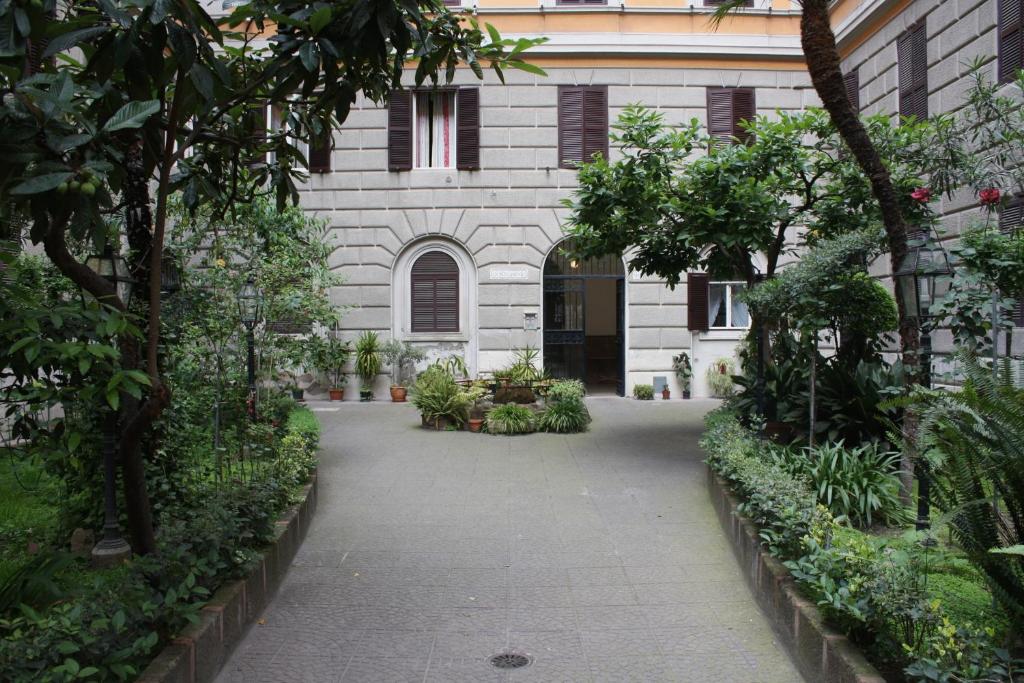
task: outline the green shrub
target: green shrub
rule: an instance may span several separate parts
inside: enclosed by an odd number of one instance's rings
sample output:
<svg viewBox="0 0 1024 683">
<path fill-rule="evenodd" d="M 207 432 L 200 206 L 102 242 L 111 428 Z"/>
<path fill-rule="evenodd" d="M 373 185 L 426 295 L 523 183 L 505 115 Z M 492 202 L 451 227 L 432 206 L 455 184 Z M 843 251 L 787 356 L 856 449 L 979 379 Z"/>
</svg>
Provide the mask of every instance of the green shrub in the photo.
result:
<svg viewBox="0 0 1024 683">
<path fill-rule="evenodd" d="M 1007 618 L 999 612 L 993 609 L 993 596 L 981 575 L 968 578 L 959 575 L 944 573 L 928 573 L 926 579 L 926 588 L 929 596 L 938 601 L 943 611 L 954 624 L 965 626 L 989 627 L 994 630 L 998 639 L 1004 636 L 1009 626 Z"/>
<path fill-rule="evenodd" d="M 513 403 L 509 403 L 494 407 L 487 415 L 486 421 L 487 431 L 493 434 L 503 434 L 507 435 L 531 433 L 535 430 L 535 415 L 529 408 Z"/>
<path fill-rule="evenodd" d="M 837 443 L 828 443 L 796 452 L 786 449 L 774 449 L 770 451 L 776 463 L 795 476 L 806 477 L 810 482 L 819 502 L 827 507 L 833 515 L 847 519 L 856 526 L 869 527 L 877 520 L 899 525 L 910 521 L 912 516 L 900 499 L 900 484 L 897 474 L 900 458 L 900 453 L 884 450 L 874 443 L 847 449 L 841 441 Z"/>
<path fill-rule="evenodd" d="M 635 384 L 633 390 L 634 398 L 640 400 L 653 400 L 653 385 L 649 384 Z"/>
<path fill-rule="evenodd" d="M 539 430 L 558 433 L 573 433 L 586 431 L 588 425 L 590 421 L 590 416 L 581 398 L 566 398 L 549 404 L 546 409 L 541 415 L 538 422 Z"/>
<path fill-rule="evenodd" d="M 549 403 L 553 403 L 565 400 L 573 399 L 582 400 L 586 392 L 585 386 L 582 381 L 575 379 L 567 379 L 554 381 L 547 390 L 545 397 Z"/>
<path fill-rule="evenodd" d="M 411 389 L 411 401 L 426 422 L 435 422 L 445 419 L 458 428 L 467 421 L 469 409 L 483 392 L 477 388 L 466 389 L 457 383 L 451 373 L 441 366 L 432 365 L 419 375 L 416 382 Z"/>
<path fill-rule="evenodd" d="M 299 407 L 291 411 L 287 417 L 286 426 L 286 432 L 290 434 L 296 434 L 312 442 L 319 442 L 321 428 L 318 420 L 313 412 L 307 408 L 303 407 Z"/>
</svg>

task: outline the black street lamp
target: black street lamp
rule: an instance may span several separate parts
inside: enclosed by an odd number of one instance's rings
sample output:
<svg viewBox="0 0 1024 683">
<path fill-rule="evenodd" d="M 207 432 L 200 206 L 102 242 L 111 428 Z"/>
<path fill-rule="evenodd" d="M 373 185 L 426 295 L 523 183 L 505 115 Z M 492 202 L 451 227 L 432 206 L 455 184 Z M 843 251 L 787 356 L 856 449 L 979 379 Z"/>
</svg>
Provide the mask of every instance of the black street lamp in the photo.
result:
<svg viewBox="0 0 1024 683">
<path fill-rule="evenodd" d="M 113 250 L 112 245 L 107 244 L 101 254 L 91 254 L 86 259 L 86 266 L 115 286 L 118 298 L 127 305 L 131 295 L 134 282 L 130 274 L 130 268 L 126 260 Z"/>
<path fill-rule="evenodd" d="M 248 386 L 249 390 L 248 405 L 248 410 L 251 422 L 256 420 L 255 348 L 254 343 L 254 329 L 262 317 L 263 293 L 256 285 L 251 275 L 238 293 L 237 298 L 240 318 L 247 331 L 248 357 Z"/>
<path fill-rule="evenodd" d="M 102 437 L 104 468 L 104 516 L 103 537 L 94 547 L 91 552 L 91 561 L 95 567 L 111 567 L 126 561 L 131 555 L 130 545 L 124 540 L 119 527 L 116 500 L 116 468 L 117 412 L 107 406 L 103 419 Z M 128 306 L 134 282 L 131 278 L 128 263 L 119 255 L 114 252 L 112 246 L 107 244 L 102 254 L 94 254 L 87 257 L 86 265 L 116 287 L 118 297 Z"/>
<path fill-rule="evenodd" d="M 759 317 L 755 331 L 755 353 L 757 354 L 756 365 L 755 395 L 757 412 L 761 422 L 761 435 L 764 436 L 764 427 L 767 416 L 767 406 L 765 368 L 765 324 Z M 754 276 L 754 288 L 766 281 L 766 276 L 758 271 Z"/>
<path fill-rule="evenodd" d="M 935 320 L 931 310 L 933 304 L 948 292 L 953 273 L 948 256 L 943 248 L 932 240 L 928 230 L 924 229 L 908 234 L 908 252 L 894 274 L 894 278 L 902 296 L 907 316 L 917 320 L 920 332 L 920 350 L 921 384 L 927 388 L 931 386 L 931 364 L 932 346 L 931 333 L 934 328 Z M 916 529 L 923 530 L 930 528 L 930 483 L 926 465 L 922 459 L 917 463 L 919 484 Z"/>
</svg>

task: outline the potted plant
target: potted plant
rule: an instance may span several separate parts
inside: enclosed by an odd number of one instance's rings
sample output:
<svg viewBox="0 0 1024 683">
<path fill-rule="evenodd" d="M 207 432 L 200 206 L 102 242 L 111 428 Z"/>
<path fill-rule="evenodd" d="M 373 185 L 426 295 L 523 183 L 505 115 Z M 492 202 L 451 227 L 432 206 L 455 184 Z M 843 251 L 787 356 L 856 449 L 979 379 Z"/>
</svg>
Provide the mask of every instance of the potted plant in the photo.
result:
<svg viewBox="0 0 1024 683">
<path fill-rule="evenodd" d="M 283 341 L 280 351 L 280 357 L 281 361 L 280 372 L 285 379 L 285 387 L 290 393 L 293 399 L 300 402 L 304 400 L 304 389 L 298 386 L 298 376 L 311 360 L 311 348 L 305 340 L 290 338 Z"/>
<path fill-rule="evenodd" d="M 673 368 L 680 384 L 683 399 L 689 399 L 691 396 L 692 368 L 690 358 L 686 352 L 683 352 L 673 357 Z"/>
<path fill-rule="evenodd" d="M 638 400 L 653 400 L 654 392 L 652 384 L 635 384 L 633 390 L 634 398 Z"/>
<path fill-rule="evenodd" d="M 344 367 L 348 361 L 352 351 L 348 341 L 343 341 L 335 337 L 328 337 L 324 340 L 316 336 L 312 353 L 316 368 L 326 376 L 328 381 L 328 391 L 331 401 L 341 401 L 344 397 L 344 388 L 347 378 L 344 372 Z"/>
<path fill-rule="evenodd" d="M 372 382 L 381 369 L 381 361 L 379 337 L 376 332 L 364 331 L 357 340 L 355 346 L 355 369 L 361 380 L 360 401 L 371 401 L 373 397 Z"/>
<path fill-rule="evenodd" d="M 670 398 L 670 389 L 667 384 L 666 384 L 662 390 L 662 396 L 663 400 L 669 400 Z"/>
<path fill-rule="evenodd" d="M 715 360 L 708 368 L 706 372 L 706 378 L 713 397 L 726 398 L 732 395 L 734 391 L 734 383 L 733 376 L 735 372 L 734 362 L 731 359 L 722 357 Z"/>
<path fill-rule="evenodd" d="M 390 388 L 391 397 L 393 402 L 405 402 L 407 394 L 407 384 L 408 370 L 413 369 L 416 362 L 424 360 L 426 356 L 425 352 L 406 341 L 392 339 L 383 345 L 380 352 L 385 362 L 393 367 L 393 382 Z"/>
</svg>

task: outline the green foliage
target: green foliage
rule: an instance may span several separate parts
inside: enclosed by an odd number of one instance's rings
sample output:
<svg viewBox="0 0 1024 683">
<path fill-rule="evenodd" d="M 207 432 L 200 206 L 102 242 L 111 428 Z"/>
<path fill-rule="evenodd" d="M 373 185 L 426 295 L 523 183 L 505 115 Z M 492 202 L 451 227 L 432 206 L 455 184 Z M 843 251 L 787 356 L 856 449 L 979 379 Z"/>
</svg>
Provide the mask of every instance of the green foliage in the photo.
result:
<svg viewBox="0 0 1024 683">
<path fill-rule="evenodd" d="M 928 589 L 929 576 L 937 572 L 951 573 L 957 565 L 944 550 L 922 543 L 921 535 L 909 531 L 903 538 L 876 537 L 841 524 L 824 506 L 817 504 L 817 496 L 805 478 L 790 473 L 790 457 L 782 448 L 760 440 L 740 425 L 734 413 L 723 408 L 708 415 L 701 445 L 708 454 L 708 465 L 727 481 L 741 500 L 740 511 L 757 526 L 769 552 L 783 560 L 801 588 L 819 606 L 828 621 L 868 648 L 869 655 L 888 664 L 906 668 L 913 680 L 961 680 L 977 671 L 977 663 L 1007 661 L 1005 654 L 994 645 L 994 632 L 981 634 L 968 641 L 969 655 L 959 660 L 953 650 L 938 645 L 953 623 L 942 607 L 942 599 Z M 972 627 L 967 623 L 952 626 L 954 631 L 972 632 Z M 945 678 L 917 677 L 938 670 Z M 991 611 L 983 623 L 989 624 L 993 617 Z"/>
<path fill-rule="evenodd" d="M 248 478 L 227 481 L 190 479 L 171 511 L 162 518 L 158 555 L 135 558 L 123 567 L 101 573 L 60 574 L 71 571 L 66 556 L 43 553 L 0 588 L 0 680 L 66 681 L 75 679 L 128 680 L 136 677 L 159 647 L 186 625 L 196 620 L 202 603 L 225 581 L 242 576 L 252 566 L 264 546 L 274 538 L 276 515 L 295 501 L 315 462 L 320 428 L 313 413 L 302 408 L 289 415 L 278 441 L 272 428 L 266 435 L 272 440 L 271 454 L 265 467 L 251 461 L 248 466 L 259 470 Z"/>
<path fill-rule="evenodd" d="M 344 369 L 352 353 L 351 344 L 332 335 L 324 337 L 315 334 L 306 341 L 309 347 L 309 355 L 314 367 L 329 378 L 330 388 L 342 388 L 347 380 Z"/>
<path fill-rule="evenodd" d="M 546 390 L 545 396 L 547 403 L 555 403 L 568 400 L 582 400 L 586 393 L 586 388 L 582 381 L 577 379 L 564 379 L 554 381 Z"/>
<path fill-rule="evenodd" d="M 767 276 L 774 274 L 780 256 L 796 246 L 789 238 L 791 225 L 810 225 L 809 241 L 882 223 L 869 183 L 850 154 L 837 155 L 838 139 L 827 114 L 820 110 L 780 114 L 776 121 L 761 117 L 746 124 L 747 144 L 725 145 L 703 132 L 695 119 L 674 128 L 666 125 L 662 114 L 639 106 L 626 106 L 614 127 L 612 142 L 622 147 L 622 157 L 614 162 L 601 158 L 580 167 L 578 191 L 565 205 L 572 210 L 568 227 L 582 257 L 631 253 L 630 269 L 665 279 L 671 287 L 678 283 L 682 273 L 700 270 L 754 280 L 753 254 L 765 254 Z M 923 213 L 909 198 L 909 191 L 920 184 L 919 158 L 924 155 L 922 126 L 893 127 L 888 116 L 870 120 L 867 131 L 890 165 L 896 188 L 906 187 L 905 214 L 910 221 Z"/>
<path fill-rule="evenodd" d="M 1010 624 L 1004 615 L 992 608 L 993 598 L 983 576 L 974 571 L 966 575 L 936 572 L 927 574 L 925 583 L 928 595 L 939 603 L 943 611 L 954 624 L 968 626 L 991 628 L 994 633 L 996 642 L 1004 639 Z"/>
<path fill-rule="evenodd" d="M 468 412 L 483 392 L 477 388 L 465 388 L 457 383 L 454 377 L 442 367 L 436 364 L 429 367 L 419 375 L 416 382 L 411 389 L 411 402 L 420 412 L 425 423 L 436 423 L 446 421 L 457 427 L 461 427 L 469 417 Z"/>
<path fill-rule="evenodd" d="M 1024 671 L 1024 660 L 1014 659 L 1006 649 L 992 647 L 994 629 L 972 626 L 958 626 L 950 619 L 944 616 L 933 632 L 926 637 L 919 650 L 913 653 L 917 658 L 904 670 L 909 680 L 915 682 L 949 683 L 953 681 L 1015 681 Z"/>
<path fill-rule="evenodd" d="M 486 420 L 487 432 L 494 434 L 510 435 L 532 433 L 536 427 L 536 420 L 533 412 L 527 407 L 512 403 L 508 403 L 494 407 L 487 415 Z"/>
<path fill-rule="evenodd" d="M 689 356 L 686 352 L 683 352 L 673 357 L 673 369 L 680 382 L 683 391 L 689 391 L 691 384 L 693 371 L 691 361 Z"/>
<path fill-rule="evenodd" d="M 355 346 L 355 370 L 362 380 L 364 386 L 368 385 L 381 370 L 381 347 L 378 334 L 372 331 L 364 331 L 357 340 Z"/>
<path fill-rule="evenodd" d="M 732 359 L 723 357 L 717 359 L 710 364 L 706 371 L 705 376 L 707 382 L 713 396 L 718 397 L 729 397 L 733 395 L 735 391 L 735 382 L 734 378 L 735 372 L 735 365 Z"/>
<path fill-rule="evenodd" d="M 586 431 L 591 418 L 581 397 L 567 396 L 555 401 L 550 401 L 546 408 L 539 418 L 537 425 L 539 430 L 558 433 L 574 433 Z"/>
<path fill-rule="evenodd" d="M 393 382 L 397 386 L 404 386 L 410 370 L 414 370 L 415 363 L 426 359 L 426 354 L 421 348 L 417 347 L 406 341 L 391 339 L 381 347 L 381 354 L 385 362 L 394 368 Z"/>
<path fill-rule="evenodd" d="M 919 440 L 931 463 L 933 475 L 932 497 L 935 505 L 950 516 L 949 525 L 970 559 L 987 578 L 996 598 L 1016 623 L 1024 623 L 1024 556 L 992 554 L 990 549 L 1010 547 L 1024 543 L 1024 391 L 1015 386 L 1009 367 L 1000 368 L 995 378 L 991 369 L 983 367 L 969 354 L 961 354 L 966 380 L 961 392 L 916 390 L 911 401 L 920 414 Z"/>
<path fill-rule="evenodd" d="M 545 375 L 543 370 L 536 365 L 539 358 L 539 351 L 536 347 L 527 346 L 514 351 L 513 362 L 505 368 L 499 370 L 494 373 L 496 378 L 506 379 L 516 384 L 528 384 L 544 379 Z"/>
<path fill-rule="evenodd" d="M 869 527 L 877 521 L 901 526 L 912 518 L 900 499 L 900 483 L 898 477 L 900 453 L 885 450 L 873 443 L 848 448 L 840 441 L 803 449 L 799 452 L 782 449 L 774 450 L 775 461 L 794 476 L 806 479 L 816 493 L 818 502 L 827 507 L 834 517 L 847 520 L 856 526 Z"/>
<path fill-rule="evenodd" d="M 633 395 L 635 399 L 642 400 L 652 400 L 654 395 L 653 385 L 649 384 L 635 384 L 633 388 Z"/>
</svg>

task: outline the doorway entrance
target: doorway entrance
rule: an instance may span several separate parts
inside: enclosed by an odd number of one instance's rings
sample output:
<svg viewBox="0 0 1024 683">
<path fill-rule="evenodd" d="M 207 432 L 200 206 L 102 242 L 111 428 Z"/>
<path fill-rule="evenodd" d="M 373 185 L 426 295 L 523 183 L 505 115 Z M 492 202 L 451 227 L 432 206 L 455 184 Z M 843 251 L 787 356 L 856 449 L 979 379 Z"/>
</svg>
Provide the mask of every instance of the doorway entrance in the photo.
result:
<svg viewBox="0 0 1024 683">
<path fill-rule="evenodd" d="M 544 293 L 544 322 L 543 333 L 545 370 L 554 378 L 574 378 L 583 381 L 591 393 L 616 393 L 623 396 L 625 387 L 625 271 L 621 258 L 613 256 L 589 259 L 573 259 L 565 253 L 573 251 L 571 241 L 565 240 L 552 251 L 545 262 L 543 287 Z"/>
</svg>

